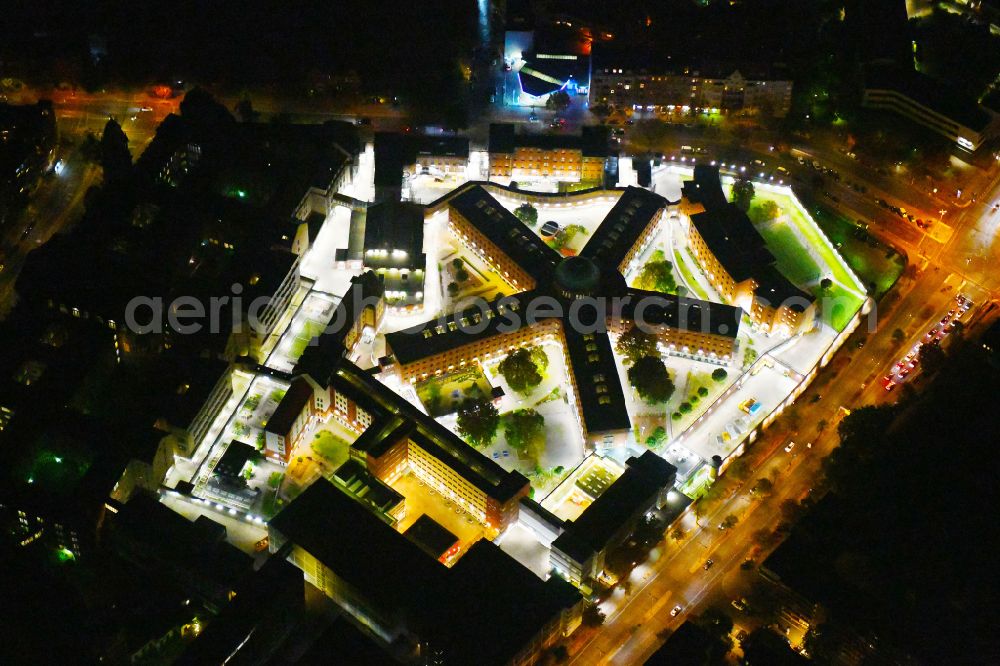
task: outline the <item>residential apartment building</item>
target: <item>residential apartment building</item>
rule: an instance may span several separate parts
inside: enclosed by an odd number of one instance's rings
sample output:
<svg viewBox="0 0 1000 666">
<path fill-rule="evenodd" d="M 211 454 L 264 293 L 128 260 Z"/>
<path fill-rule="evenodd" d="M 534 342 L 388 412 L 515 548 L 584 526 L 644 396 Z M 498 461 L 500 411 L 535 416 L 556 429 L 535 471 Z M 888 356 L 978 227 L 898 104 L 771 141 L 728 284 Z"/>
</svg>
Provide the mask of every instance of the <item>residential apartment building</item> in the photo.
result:
<svg viewBox="0 0 1000 666">
<path fill-rule="evenodd" d="M 511 287 L 521 290 L 529 290 L 534 288 L 540 276 L 544 278 L 544 271 L 560 256 L 545 244 L 539 237 L 505 208 L 481 186 L 474 186 L 448 201 L 449 227 L 465 246 L 491 266 Z"/>
<path fill-rule="evenodd" d="M 797 287 L 776 268 L 774 256 L 767 248 L 763 238 L 743 211 L 725 200 L 717 167 L 697 166 L 693 180 L 684 184 L 683 191 L 685 200 L 680 208 L 690 216 L 687 233 L 689 247 L 703 268 L 711 284 L 727 301 L 740 307 L 750 316 L 751 321 L 765 332 L 791 335 L 809 330 L 814 326 L 816 312 L 815 297 Z"/>
<path fill-rule="evenodd" d="M 601 127 L 582 127 L 580 136 L 564 135 L 519 134 L 512 124 L 491 124 L 489 143 L 490 178 L 510 179 L 516 181 L 543 181 L 578 182 L 598 184 L 603 182 L 605 165 L 609 155 L 606 132 Z"/>
<path fill-rule="evenodd" d="M 665 111 L 714 110 L 725 113 L 754 112 L 779 117 L 786 116 L 791 107 L 793 82 L 764 74 L 747 75 L 736 69 L 702 68 L 701 70 L 690 68 L 680 73 L 655 70 L 651 68 L 631 68 L 616 66 L 609 66 L 594 69 L 590 91 L 590 104 L 595 105 L 606 105 L 618 108 L 639 108 Z"/>
</svg>

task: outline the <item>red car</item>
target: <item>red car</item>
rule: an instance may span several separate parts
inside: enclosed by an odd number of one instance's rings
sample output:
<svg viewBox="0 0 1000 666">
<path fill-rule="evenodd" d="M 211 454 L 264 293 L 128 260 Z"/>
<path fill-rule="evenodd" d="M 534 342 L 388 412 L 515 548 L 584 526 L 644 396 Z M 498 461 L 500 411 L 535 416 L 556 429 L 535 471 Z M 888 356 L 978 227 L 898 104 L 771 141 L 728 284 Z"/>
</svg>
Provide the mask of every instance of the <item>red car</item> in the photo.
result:
<svg viewBox="0 0 1000 666">
<path fill-rule="evenodd" d="M 882 381 L 883 388 L 887 391 L 891 391 L 895 388 L 895 383 L 892 377 L 886 375 Z"/>
</svg>

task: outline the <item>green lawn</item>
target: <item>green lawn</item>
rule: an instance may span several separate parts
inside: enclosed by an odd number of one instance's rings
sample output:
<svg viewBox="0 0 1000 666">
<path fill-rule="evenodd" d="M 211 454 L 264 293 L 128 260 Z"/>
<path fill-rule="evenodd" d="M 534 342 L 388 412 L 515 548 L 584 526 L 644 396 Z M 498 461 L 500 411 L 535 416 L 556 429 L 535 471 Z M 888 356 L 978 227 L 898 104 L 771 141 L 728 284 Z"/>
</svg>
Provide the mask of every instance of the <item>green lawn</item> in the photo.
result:
<svg viewBox="0 0 1000 666">
<path fill-rule="evenodd" d="M 811 206 L 811 212 L 817 223 L 843 255 L 848 264 L 863 283 L 870 288 L 873 283 L 875 288 L 870 291 L 875 298 L 879 299 L 893 286 L 905 270 L 906 262 L 903 256 L 890 247 L 878 241 L 866 231 L 840 215 L 823 207 Z"/>
<path fill-rule="evenodd" d="M 821 270 L 819 266 L 810 254 L 806 252 L 794 230 L 787 224 L 783 222 L 777 222 L 767 225 L 761 225 L 758 229 L 765 241 L 769 250 L 775 256 L 778 268 L 784 276 L 797 285 L 803 285 L 816 280 L 821 276 Z"/>
<path fill-rule="evenodd" d="M 675 249 L 674 252 L 675 266 L 680 273 L 684 281 L 691 290 L 694 296 L 703 300 L 709 300 L 707 294 L 695 278 L 690 269 L 682 254 Z"/>
<path fill-rule="evenodd" d="M 864 299 L 855 292 L 845 290 L 835 283 L 830 289 L 825 291 L 818 287 L 814 288 L 813 293 L 817 298 L 820 309 L 821 318 L 838 332 L 843 330 L 863 303 Z"/>
<path fill-rule="evenodd" d="M 333 434 L 328 431 L 321 431 L 311 444 L 312 450 L 318 455 L 328 460 L 335 468 L 346 462 L 349 456 L 349 443 Z"/>
<path fill-rule="evenodd" d="M 844 285 L 853 286 L 856 279 L 840 260 L 840 256 L 828 244 L 817 226 L 796 206 L 788 195 L 759 192 L 757 196 L 761 200 L 774 200 L 791 223 L 795 225 L 801 236 L 820 257 L 825 265 L 821 270 L 828 271 L 835 281 Z"/>
</svg>

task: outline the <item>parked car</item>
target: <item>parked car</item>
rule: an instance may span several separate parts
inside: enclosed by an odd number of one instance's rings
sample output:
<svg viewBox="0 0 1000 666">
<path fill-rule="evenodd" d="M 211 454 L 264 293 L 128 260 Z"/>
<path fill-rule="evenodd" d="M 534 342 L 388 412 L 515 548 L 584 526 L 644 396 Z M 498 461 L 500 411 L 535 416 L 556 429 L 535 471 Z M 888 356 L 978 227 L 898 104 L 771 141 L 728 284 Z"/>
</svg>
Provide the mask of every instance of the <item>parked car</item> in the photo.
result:
<svg viewBox="0 0 1000 666">
<path fill-rule="evenodd" d="M 682 605 L 675 605 L 671 611 L 670 613 L 671 617 L 675 617 L 680 613 L 682 609 Z"/>
</svg>

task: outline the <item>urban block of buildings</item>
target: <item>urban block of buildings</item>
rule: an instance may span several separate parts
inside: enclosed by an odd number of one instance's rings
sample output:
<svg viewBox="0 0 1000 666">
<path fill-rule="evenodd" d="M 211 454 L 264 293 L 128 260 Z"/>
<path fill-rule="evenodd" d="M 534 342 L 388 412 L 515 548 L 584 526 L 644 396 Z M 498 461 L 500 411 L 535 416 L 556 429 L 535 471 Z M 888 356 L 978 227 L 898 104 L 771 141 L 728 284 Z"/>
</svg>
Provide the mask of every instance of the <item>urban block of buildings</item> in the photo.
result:
<svg viewBox="0 0 1000 666">
<path fill-rule="evenodd" d="M 528 181 L 541 181 L 580 182 L 595 185 L 605 182 L 604 172 L 610 156 L 606 130 L 600 127 L 582 127 L 580 135 L 545 135 L 522 133 L 512 124 L 491 124 L 489 138 L 489 174 L 491 179 L 510 179 L 517 182 Z"/>
<path fill-rule="evenodd" d="M 620 109 L 628 108 L 666 112 L 688 112 L 697 110 L 727 113 L 752 112 L 775 117 L 785 117 L 791 108 L 793 82 L 763 70 L 758 72 L 753 69 L 727 68 L 716 66 L 690 67 L 680 71 L 633 65 L 615 65 L 612 58 L 608 63 L 594 68 L 589 99 L 591 105 L 604 105 Z"/>
<path fill-rule="evenodd" d="M 625 444 L 631 425 L 608 332 L 622 332 L 638 317 L 656 332 L 664 351 L 723 365 L 730 363 L 736 351 L 741 312 L 737 307 L 628 288 L 621 274 L 654 235 L 664 218 L 668 200 L 641 188 L 627 188 L 578 256 L 562 258 L 479 185 L 473 185 L 447 202 L 449 224 L 456 238 L 495 269 L 519 293 L 448 315 L 444 321 L 432 321 L 386 335 L 386 347 L 402 380 L 412 383 L 506 355 L 510 350 L 554 338 L 563 348 L 577 400 L 576 407 L 584 437 L 591 451 Z M 596 299 L 615 306 L 603 312 L 585 313 L 586 322 L 572 323 L 564 320 L 578 299 Z M 559 316 L 533 312 L 533 301 L 544 296 L 561 305 Z M 589 324 L 598 324 L 600 332 L 579 332 Z"/>
</svg>

